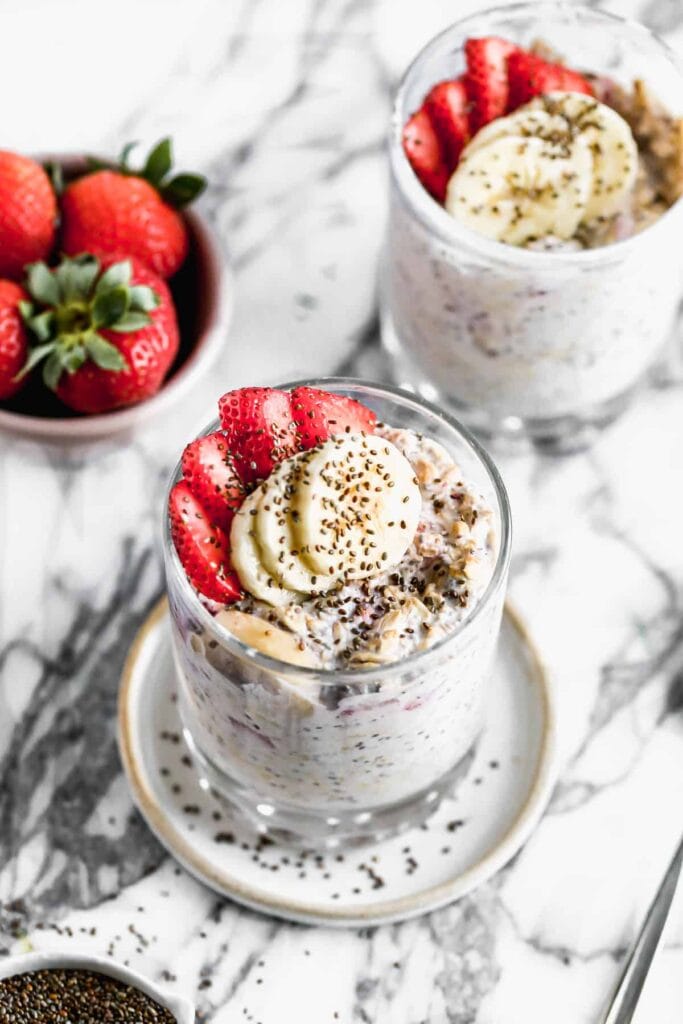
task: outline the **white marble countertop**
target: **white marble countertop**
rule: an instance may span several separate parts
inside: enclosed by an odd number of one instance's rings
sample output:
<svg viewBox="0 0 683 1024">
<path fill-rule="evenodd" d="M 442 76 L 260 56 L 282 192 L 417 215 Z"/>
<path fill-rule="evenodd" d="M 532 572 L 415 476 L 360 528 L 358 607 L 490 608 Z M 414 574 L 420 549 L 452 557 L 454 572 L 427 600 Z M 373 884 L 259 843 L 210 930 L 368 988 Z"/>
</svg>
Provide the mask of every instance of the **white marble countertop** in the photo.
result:
<svg viewBox="0 0 683 1024">
<path fill-rule="evenodd" d="M 391 86 L 416 47 L 454 16 L 455 6 L 433 0 L 119 0 L 114 10 L 86 1 L 0 3 L 4 49 L 0 73 L 3 146 L 32 151 L 77 149 L 113 153 L 129 138 L 148 143 L 173 133 L 179 164 L 205 170 L 214 184 L 203 204 L 230 250 L 237 273 L 238 300 L 233 329 L 218 368 L 179 413 L 107 451 L 71 453 L 0 439 L 0 952 L 76 947 L 115 955 L 194 998 L 205 1022 L 403 1024 L 592 1024 L 683 825 L 683 546 L 680 541 L 683 488 L 683 374 L 660 382 L 587 454 L 556 461 L 530 456 L 501 459 L 517 522 L 511 591 L 539 644 L 558 687 L 563 772 L 549 811 L 524 851 L 486 887 L 449 908 L 403 925 L 336 932 L 281 923 L 241 909 L 202 887 L 169 860 L 132 807 L 117 758 L 114 722 L 117 681 L 131 637 L 163 588 L 156 543 L 164 482 L 178 452 L 220 390 L 331 371 L 384 373 L 376 348 L 375 272 L 385 215 L 384 133 Z M 636 1018 L 638 1024 L 680 1024 L 683 1001 L 683 895 L 679 896 Z M 640 17 L 683 48 L 683 4 L 678 0 L 627 0 L 611 7 Z M 458 15 L 478 5 L 459 0 Z"/>
</svg>

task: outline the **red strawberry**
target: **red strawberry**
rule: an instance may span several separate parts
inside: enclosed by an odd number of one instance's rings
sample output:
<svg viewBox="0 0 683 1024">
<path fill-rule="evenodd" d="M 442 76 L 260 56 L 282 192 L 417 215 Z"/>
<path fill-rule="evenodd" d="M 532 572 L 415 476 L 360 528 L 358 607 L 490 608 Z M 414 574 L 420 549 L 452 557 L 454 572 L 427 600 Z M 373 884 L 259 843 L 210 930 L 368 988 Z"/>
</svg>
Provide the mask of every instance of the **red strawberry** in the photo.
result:
<svg viewBox="0 0 683 1024">
<path fill-rule="evenodd" d="M 498 37 L 469 38 L 465 44 L 465 52 L 467 67 L 466 79 L 468 91 L 472 99 L 471 130 L 473 134 L 483 126 L 506 112 L 508 105 L 508 87 L 507 64 L 509 57 L 518 50 L 515 45 L 508 41 Z"/>
<path fill-rule="evenodd" d="M 22 278 L 25 264 L 47 258 L 54 244 L 57 207 L 55 194 L 47 174 L 39 164 L 24 156 L 7 151 L 0 151 L 0 277 Z"/>
<path fill-rule="evenodd" d="M 183 476 L 193 493 L 201 503 L 214 523 L 225 530 L 229 528 L 235 509 L 239 508 L 244 498 L 244 488 L 234 470 L 225 435 L 219 431 L 196 439 L 188 444 L 183 453 L 182 460 Z"/>
<path fill-rule="evenodd" d="M 427 96 L 424 105 L 439 139 L 449 172 L 455 169 L 461 152 L 469 139 L 469 111 L 470 101 L 463 78 L 443 81 L 434 86 Z"/>
<path fill-rule="evenodd" d="M 241 597 L 240 583 L 229 562 L 229 544 L 227 535 L 222 529 L 211 522 L 202 505 L 194 495 L 185 481 L 180 481 L 173 487 L 169 499 L 169 514 L 172 538 L 181 563 L 192 585 L 206 597 L 219 602 L 232 603 Z"/>
<path fill-rule="evenodd" d="M 27 334 L 19 308 L 19 303 L 26 300 L 28 296 L 21 287 L 12 281 L 0 280 L 0 399 L 9 398 L 22 387 L 24 380 L 15 380 L 26 361 L 28 350 Z"/>
<path fill-rule="evenodd" d="M 297 442 L 289 394 L 276 389 L 260 387 L 247 387 L 228 392 L 219 399 L 219 413 L 236 471 L 243 483 L 247 484 L 268 476 L 277 463 L 296 452 Z"/>
<path fill-rule="evenodd" d="M 86 175 L 68 186 L 62 197 L 62 248 L 68 254 L 74 255 L 84 252 L 118 253 L 124 252 L 136 257 L 162 277 L 167 278 L 177 271 L 187 255 L 188 237 L 186 226 L 177 208 L 186 204 L 196 197 L 205 187 L 205 180 L 195 175 L 182 174 L 165 182 L 171 166 L 170 140 L 165 139 L 156 146 L 139 174 L 130 171 L 126 162 L 130 146 L 124 151 L 121 170 L 100 170 Z"/>
<path fill-rule="evenodd" d="M 21 309 L 34 340 L 26 366 L 30 368 L 43 359 L 43 380 L 69 408 L 85 413 L 100 413 L 139 402 L 152 396 L 159 390 L 174 360 L 179 344 L 178 325 L 170 293 L 164 281 L 135 258 L 106 256 L 100 261 L 92 255 L 85 254 L 75 259 L 64 258 L 54 271 L 41 262 L 28 267 L 27 288 L 33 303 Z"/>
<path fill-rule="evenodd" d="M 592 89 L 589 83 L 578 73 L 560 65 L 547 62 L 532 54 L 521 51 L 516 51 L 510 55 L 508 62 L 509 94 L 509 110 L 513 110 L 539 95 L 554 91 L 572 91 L 592 95 Z"/>
<path fill-rule="evenodd" d="M 402 136 L 404 152 L 416 175 L 430 194 L 440 202 L 444 201 L 449 175 L 440 143 L 431 120 L 423 106 L 419 111 L 412 115 L 404 127 Z"/>
<path fill-rule="evenodd" d="M 291 404 L 293 417 L 296 427 L 300 450 L 306 450 L 314 447 L 336 434 L 348 433 L 373 432 L 378 418 L 372 411 L 357 401 L 344 396 L 309 387 L 303 386 L 293 390 L 291 394 Z"/>
</svg>

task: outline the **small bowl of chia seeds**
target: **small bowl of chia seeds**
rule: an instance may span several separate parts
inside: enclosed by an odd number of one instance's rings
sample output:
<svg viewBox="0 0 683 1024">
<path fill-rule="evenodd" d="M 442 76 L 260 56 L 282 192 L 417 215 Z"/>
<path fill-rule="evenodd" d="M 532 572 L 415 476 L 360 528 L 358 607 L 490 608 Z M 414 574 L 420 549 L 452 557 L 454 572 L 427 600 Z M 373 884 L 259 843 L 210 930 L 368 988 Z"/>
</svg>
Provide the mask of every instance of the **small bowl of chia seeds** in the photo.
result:
<svg viewBox="0 0 683 1024">
<path fill-rule="evenodd" d="M 36 953 L 0 960 L 0 1024 L 123 1024 L 194 1024 L 195 1016 L 193 1007 L 186 999 L 164 991 L 146 978 L 111 960 L 83 955 L 65 955 Z"/>
</svg>

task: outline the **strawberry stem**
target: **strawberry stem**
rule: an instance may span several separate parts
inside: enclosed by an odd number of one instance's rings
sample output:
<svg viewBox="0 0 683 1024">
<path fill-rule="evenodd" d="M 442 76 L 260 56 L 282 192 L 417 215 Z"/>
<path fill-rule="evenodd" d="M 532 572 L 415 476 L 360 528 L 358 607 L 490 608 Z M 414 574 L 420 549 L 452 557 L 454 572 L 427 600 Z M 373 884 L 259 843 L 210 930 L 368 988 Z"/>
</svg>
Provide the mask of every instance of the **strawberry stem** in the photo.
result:
<svg viewBox="0 0 683 1024">
<path fill-rule="evenodd" d="M 43 361 L 43 380 L 52 390 L 56 389 L 63 372 L 74 373 L 89 359 L 102 369 L 114 372 L 126 369 L 128 365 L 118 347 L 100 333 L 102 329 L 126 334 L 142 329 L 151 322 L 150 312 L 159 305 L 159 297 L 151 287 L 131 284 L 132 268 L 129 259 L 114 263 L 102 273 L 99 261 L 92 255 L 84 254 L 72 259 L 65 257 L 56 269 L 52 270 L 44 263 L 34 263 L 27 268 L 26 287 L 32 300 L 19 303 L 20 312 L 33 340 L 26 363 L 18 376 L 23 377 Z"/>
<path fill-rule="evenodd" d="M 107 164 L 93 157 L 88 158 L 89 172 L 113 167 L 124 175 L 140 177 L 149 182 L 169 205 L 179 209 L 188 205 L 201 195 L 207 187 L 207 179 L 202 175 L 184 172 L 169 177 L 173 164 L 172 141 L 169 136 L 160 140 L 151 150 L 141 168 L 133 168 L 129 162 L 132 151 L 138 146 L 138 142 L 130 142 L 123 148 L 118 164 Z"/>
</svg>

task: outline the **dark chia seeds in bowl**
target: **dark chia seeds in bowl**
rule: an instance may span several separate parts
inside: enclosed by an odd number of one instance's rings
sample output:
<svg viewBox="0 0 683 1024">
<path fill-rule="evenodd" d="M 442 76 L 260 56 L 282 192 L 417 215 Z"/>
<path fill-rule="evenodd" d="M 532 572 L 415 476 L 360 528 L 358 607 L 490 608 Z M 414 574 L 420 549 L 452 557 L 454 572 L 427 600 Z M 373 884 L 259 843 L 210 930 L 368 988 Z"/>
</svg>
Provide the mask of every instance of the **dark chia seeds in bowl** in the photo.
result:
<svg viewBox="0 0 683 1024">
<path fill-rule="evenodd" d="M 0 1024 L 95 1024 L 177 1024 L 176 1019 L 169 1010 L 138 989 L 114 978 L 90 970 L 54 968 L 22 973 L 0 980 Z"/>
</svg>

